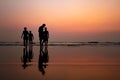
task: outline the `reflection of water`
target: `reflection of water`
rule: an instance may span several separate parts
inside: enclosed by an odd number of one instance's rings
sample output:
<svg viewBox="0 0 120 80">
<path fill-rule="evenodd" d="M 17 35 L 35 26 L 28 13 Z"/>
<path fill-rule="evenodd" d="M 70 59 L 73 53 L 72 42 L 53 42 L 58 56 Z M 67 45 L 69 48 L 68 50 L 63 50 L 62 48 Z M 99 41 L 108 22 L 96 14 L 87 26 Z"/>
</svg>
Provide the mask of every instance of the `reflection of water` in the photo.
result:
<svg viewBox="0 0 120 80">
<path fill-rule="evenodd" d="M 44 76 L 45 72 L 45 67 L 46 69 L 48 65 L 47 64 L 49 61 L 48 51 L 48 47 L 46 46 L 42 46 L 41 48 L 40 46 L 40 51 L 38 65 L 39 70 Z"/>
<path fill-rule="evenodd" d="M 21 60 L 23 64 L 22 66 L 24 69 L 28 66 L 30 66 L 28 63 L 32 62 L 33 56 L 33 45 L 31 44 L 30 43 L 29 47 L 24 47 L 23 50 L 23 54 L 21 58 Z"/>
</svg>

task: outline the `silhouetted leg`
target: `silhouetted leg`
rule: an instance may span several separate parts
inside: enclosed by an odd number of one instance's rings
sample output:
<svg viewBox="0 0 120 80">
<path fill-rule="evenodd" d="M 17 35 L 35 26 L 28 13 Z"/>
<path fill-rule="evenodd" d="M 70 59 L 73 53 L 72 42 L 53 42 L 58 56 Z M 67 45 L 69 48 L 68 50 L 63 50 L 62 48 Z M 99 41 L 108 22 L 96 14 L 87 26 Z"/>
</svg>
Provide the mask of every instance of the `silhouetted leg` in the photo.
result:
<svg viewBox="0 0 120 80">
<path fill-rule="evenodd" d="M 28 40 L 26 40 L 26 47 L 28 44 Z"/>
<path fill-rule="evenodd" d="M 26 45 L 26 39 L 25 41 L 25 47 Z"/>
<path fill-rule="evenodd" d="M 39 41 L 40 43 L 39 44 L 41 45 L 41 40 L 39 35 Z"/>
<path fill-rule="evenodd" d="M 45 42 L 45 47 L 47 45 L 45 40 L 44 44 Z"/>
<path fill-rule="evenodd" d="M 33 40 L 32 39 L 31 44 L 33 44 Z"/>
<path fill-rule="evenodd" d="M 45 46 L 48 46 L 48 41 L 45 41 Z"/>
<path fill-rule="evenodd" d="M 29 41 L 29 44 L 31 44 L 31 41 Z"/>
<path fill-rule="evenodd" d="M 30 41 L 29 39 L 29 43 L 30 45 Z"/>
<path fill-rule="evenodd" d="M 24 47 L 25 45 L 25 38 L 23 41 Z"/>
<path fill-rule="evenodd" d="M 41 38 L 40 40 L 40 47 L 41 45 Z"/>
<path fill-rule="evenodd" d="M 30 44 L 33 44 L 33 40 L 30 40 Z"/>
<path fill-rule="evenodd" d="M 47 46 L 46 44 L 47 47 L 48 45 L 48 41 L 46 41 Z"/>
<path fill-rule="evenodd" d="M 41 38 L 40 41 L 40 46 L 43 46 L 43 43 Z"/>
<path fill-rule="evenodd" d="M 33 40 L 29 40 L 29 44 L 33 44 Z"/>
</svg>

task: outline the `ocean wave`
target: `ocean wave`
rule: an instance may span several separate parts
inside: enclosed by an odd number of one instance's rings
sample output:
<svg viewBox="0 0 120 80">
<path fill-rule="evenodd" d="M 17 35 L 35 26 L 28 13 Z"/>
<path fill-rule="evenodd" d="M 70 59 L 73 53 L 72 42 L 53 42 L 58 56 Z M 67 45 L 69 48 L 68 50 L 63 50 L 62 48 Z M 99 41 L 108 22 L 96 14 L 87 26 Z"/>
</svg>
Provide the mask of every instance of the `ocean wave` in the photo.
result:
<svg viewBox="0 0 120 80">
<path fill-rule="evenodd" d="M 120 42 L 50 42 L 49 41 L 48 46 L 120 46 Z M 23 43 L 21 42 L 0 42 L 0 46 L 23 46 Z M 34 41 L 33 46 L 39 46 L 39 42 L 35 42 Z"/>
</svg>

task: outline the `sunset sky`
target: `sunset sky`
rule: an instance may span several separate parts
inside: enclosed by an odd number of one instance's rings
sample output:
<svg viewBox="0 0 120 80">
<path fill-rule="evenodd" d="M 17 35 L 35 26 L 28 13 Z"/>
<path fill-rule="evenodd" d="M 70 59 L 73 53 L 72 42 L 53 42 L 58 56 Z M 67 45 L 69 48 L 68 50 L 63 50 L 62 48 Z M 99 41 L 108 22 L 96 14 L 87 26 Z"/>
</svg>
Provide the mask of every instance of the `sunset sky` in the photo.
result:
<svg viewBox="0 0 120 80">
<path fill-rule="evenodd" d="M 23 28 L 26 27 L 33 32 L 33 33 L 35 37 L 35 41 L 39 41 L 38 38 L 38 29 L 41 24 L 42 26 L 42 23 L 46 23 L 48 29 L 50 33 L 50 41 L 55 41 L 60 42 L 62 41 L 67 42 L 73 42 L 78 41 L 76 42 L 83 41 L 120 41 L 120 0 L 0 0 L 0 41 L 22 41 L 22 39 L 20 37 L 22 33 Z"/>
</svg>

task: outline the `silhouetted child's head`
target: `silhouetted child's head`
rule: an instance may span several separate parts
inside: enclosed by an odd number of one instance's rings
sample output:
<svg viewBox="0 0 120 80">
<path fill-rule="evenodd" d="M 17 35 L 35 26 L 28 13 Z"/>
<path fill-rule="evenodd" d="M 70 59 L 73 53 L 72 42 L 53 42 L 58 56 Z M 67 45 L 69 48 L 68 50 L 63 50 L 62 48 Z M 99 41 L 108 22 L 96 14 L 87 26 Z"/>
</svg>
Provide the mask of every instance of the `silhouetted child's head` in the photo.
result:
<svg viewBox="0 0 120 80">
<path fill-rule="evenodd" d="M 31 33 L 31 31 L 28 32 Z"/>
<path fill-rule="evenodd" d="M 47 31 L 47 28 L 45 26 L 45 31 Z"/>
<path fill-rule="evenodd" d="M 24 26 L 24 30 L 27 30 L 26 26 L 25 28 Z"/>
</svg>

